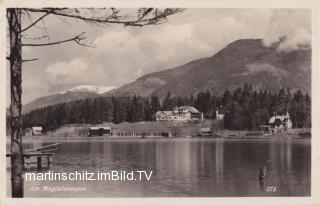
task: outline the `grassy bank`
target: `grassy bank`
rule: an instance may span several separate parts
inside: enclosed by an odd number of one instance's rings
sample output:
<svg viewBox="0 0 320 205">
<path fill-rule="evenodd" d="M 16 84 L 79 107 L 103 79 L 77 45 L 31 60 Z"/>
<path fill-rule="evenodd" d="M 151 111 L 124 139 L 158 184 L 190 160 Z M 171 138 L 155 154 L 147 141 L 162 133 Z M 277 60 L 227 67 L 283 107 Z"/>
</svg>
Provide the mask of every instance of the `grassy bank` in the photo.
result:
<svg viewBox="0 0 320 205">
<path fill-rule="evenodd" d="M 182 122 L 176 123 L 170 122 L 147 122 L 125 123 L 116 124 L 112 123 L 105 123 L 97 125 L 81 124 L 73 124 L 62 127 L 52 132 L 46 133 L 46 135 L 37 137 L 38 138 L 44 137 L 59 138 L 87 138 L 89 133 L 89 126 L 106 126 L 111 127 L 111 130 L 135 130 L 137 131 L 142 130 L 167 131 L 171 133 L 174 138 L 196 137 L 200 137 L 200 131 L 202 127 L 209 127 L 216 122 L 210 120 L 206 120 L 200 123 L 192 122 Z M 229 139 L 233 138 L 237 139 L 268 138 L 311 138 L 311 132 L 310 128 L 308 129 L 294 129 L 289 132 L 284 133 L 280 133 L 273 135 L 262 135 L 262 133 L 258 131 L 238 131 L 217 129 L 213 129 L 213 135 L 209 138 L 224 138 Z M 108 138 L 141 138 L 139 137 L 122 137 L 108 136 Z M 89 137 L 92 139 L 98 139 L 102 137 Z M 24 137 L 25 139 L 28 137 Z"/>
<path fill-rule="evenodd" d="M 177 137 L 196 136 L 200 131 L 201 127 L 208 126 L 213 122 L 210 120 L 206 120 L 200 123 L 194 122 L 148 122 L 122 123 L 118 124 L 110 123 L 104 123 L 95 125 L 85 124 L 72 124 L 64 126 L 58 129 L 51 132 L 46 133 L 46 135 L 54 137 L 68 138 L 81 137 L 87 137 L 89 133 L 89 127 L 93 126 L 110 127 L 112 131 L 123 130 L 133 130 L 137 131 L 141 130 L 142 131 L 146 130 L 161 131 L 166 131 L 172 133 L 172 137 Z"/>
</svg>

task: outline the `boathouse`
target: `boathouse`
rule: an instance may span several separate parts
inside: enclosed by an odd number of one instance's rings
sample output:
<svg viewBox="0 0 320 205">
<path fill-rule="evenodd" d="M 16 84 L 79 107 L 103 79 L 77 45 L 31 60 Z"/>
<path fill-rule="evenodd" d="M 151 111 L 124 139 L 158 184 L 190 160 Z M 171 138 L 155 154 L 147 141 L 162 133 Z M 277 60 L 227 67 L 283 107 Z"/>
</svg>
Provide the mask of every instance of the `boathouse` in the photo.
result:
<svg viewBox="0 0 320 205">
<path fill-rule="evenodd" d="M 161 123 L 153 122 L 141 122 L 139 123 L 122 123 L 121 127 L 115 126 L 112 129 L 112 136 L 123 137 L 145 138 L 152 137 L 172 137 L 172 135 L 170 131 L 166 126 Z"/>
<path fill-rule="evenodd" d="M 37 136 L 41 135 L 43 131 L 42 127 L 38 126 L 36 127 L 32 127 L 31 130 L 32 136 Z"/>
<path fill-rule="evenodd" d="M 109 127 L 89 127 L 89 131 L 88 135 L 89 137 L 92 136 L 110 136 L 111 134 L 111 128 Z"/>
<path fill-rule="evenodd" d="M 200 130 L 200 135 L 201 137 L 205 137 L 212 136 L 213 135 L 212 128 L 208 127 L 202 127 Z"/>
</svg>

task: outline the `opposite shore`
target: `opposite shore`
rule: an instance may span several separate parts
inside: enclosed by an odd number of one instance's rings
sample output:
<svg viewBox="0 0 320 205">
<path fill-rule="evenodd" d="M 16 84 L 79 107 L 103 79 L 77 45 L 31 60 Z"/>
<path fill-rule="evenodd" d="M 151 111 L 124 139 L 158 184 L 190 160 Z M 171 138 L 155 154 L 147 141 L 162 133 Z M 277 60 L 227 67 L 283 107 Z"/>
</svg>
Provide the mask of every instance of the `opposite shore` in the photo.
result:
<svg viewBox="0 0 320 205">
<path fill-rule="evenodd" d="M 192 139 L 215 140 L 246 140 L 259 139 L 263 140 L 282 139 L 311 139 L 311 128 L 307 129 L 296 129 L 291 132 L 279 133 L 271 135 L 252 135 L 253 131 L 236 131 L 226 130 L 216 131 L 216 135 L 212 136 L 205 137 L 197 136 L 173 137 L 169 138 L 167 137 L 153 136 L 149 136 L 144 138 L 137 136 L 125 136 L 121 137 L 117 136 L 94 136 L 90 137 L 86 136 L 61 136 L 53 135 L 47 134 L 49 135 L 33 136 L 25 136 L 22 138 L 24 142 L 42 141 L 47 142 L 52 142 L 83 141 L 94 141 L 115 140 L 119 139 L 126 140 L 150 140 L 155 139 L 159 140 L 164 139 L 179 140 L 188 139 L 192 140 Z M 10 141 L 10 136 L 7 136 L 7 143 L 11 142 Z"/>
<path fill-rule="evenodd" d="M 28 141 L 37 140 L 52 141 L 50 140 L 63 141 L 67 141 L 70 139 L 88 140 L 105 139 L 142 139 L 169 138 L 193 138 L 216 139 L 274 139 L 293 138 L 297 139 L 304 138 L 311 138 L 311 128 L 278 129 L 276 132 L 269 132 L 267 133 L 263 130 L 232 130 L 224 129 L 222 120 L 216 119 L 205 119 L 200 121 L 187 121 L 183 122 L 179 121 L 145 121 L 130 123 L 126 122 L 117 124 L 110 122 L 106 122 L 98 124 L 71 124 L 65 125 L 55 130 L 43 132 L 41 127 L 34 127 L 37 128 L 41 128 L 39 131 L 35 130 L 24 132 L 23 139 Z M 10 141 L 8 134 L 7 135 L 8 140 Z"/>
</svg>

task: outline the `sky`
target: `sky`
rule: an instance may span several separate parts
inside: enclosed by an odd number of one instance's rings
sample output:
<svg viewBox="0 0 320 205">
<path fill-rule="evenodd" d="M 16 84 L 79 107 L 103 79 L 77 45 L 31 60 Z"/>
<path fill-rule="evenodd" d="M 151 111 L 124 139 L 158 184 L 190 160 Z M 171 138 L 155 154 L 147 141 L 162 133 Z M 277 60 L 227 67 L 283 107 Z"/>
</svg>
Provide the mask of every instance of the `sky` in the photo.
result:
<svg viewBox="0 0 320 205">
<path fill-rule="evenodd" d="M 44 47 L 23 47 L 23 58 L 38 58 L 40 60 L 23 64 L 23 90 L 22 97 L 23 105 L 37 98 L 64 91 L 80 85 L 89 85 L 118 87 L 134 81 L 145 74 L 158 71 L 187 63 L 195 59 L 212 56 L 221 49 L 233 41 L 240 39 L 263 39 L 266 46 L 278 41 L 280 37 L 286 36 L 286 40 L 281 45 L 279 49 L 286 50 L 296 49 L 298 45 L 311 44 L 311 16 L 309 10 L 297 9 L 188 9 L 183 12 L 169 17 L 165 24 L 143 27 L 124 27 L 120 25 L 104 26 L 91 25 L 77 20 L 49 16 L 35 27 L 25 32 L 23 42 L 40 43 L 66 39 L 83 32 L 87 38 L 87 42 L 93 44 L 94 48 L 80 46 L 74 43 L 69 43 Z M 45 34 L 49 37 L 41 40 L 31 40 Z M 7 96 L 9 96 L 9 72 L 7 72 Z M 30 23 L 26 16 L 23 20 L 23 28 Z"/>
</svg>

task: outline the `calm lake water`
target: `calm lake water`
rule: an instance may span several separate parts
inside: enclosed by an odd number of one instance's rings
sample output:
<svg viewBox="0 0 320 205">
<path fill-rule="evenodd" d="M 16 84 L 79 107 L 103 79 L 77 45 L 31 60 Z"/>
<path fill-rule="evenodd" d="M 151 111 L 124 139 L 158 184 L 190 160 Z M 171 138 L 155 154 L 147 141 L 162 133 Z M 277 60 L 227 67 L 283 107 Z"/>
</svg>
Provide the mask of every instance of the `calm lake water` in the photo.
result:
<svg viewBox="0 0 320 205">
<path fill-rule="evenodd" d="M 100 141 L 92 141 L 64 142 L 54 156 L 50 171 L 59 172 L 71 172 L 87 170 L 93 172 L 103 172 L 112 170 L 123 171 L 133 171 L 137 170 L 154 171 L 150 180 L 134 181 L 25 181 L 25 197 L 189 197 L 265 196 L 309 196 L 311 192 L 311 184 L 310 180 L 311 172 L 311 139 L 260 139 L 250 140 L 196 139 L 145 139 L 123 140 L 112 139 Z M 31 189 L 37 186 L 41 188 L 46 185 L 53 187 L 62 186 L 87 187 L 85 192 L 66 192 L 32 191 Z M 260 166 L 267 166 L 267 177 L 263 182 L 258 179 L 259 170 Z M 7 184 L 10 191 L 10 169 L 8 168 Z M 49 144 L 39 142 L 36 146 Z M 268 187 L 274 187 L 267 192 Z M 33 145 L 28 143 L 28 147 Z"/>
</svg>

